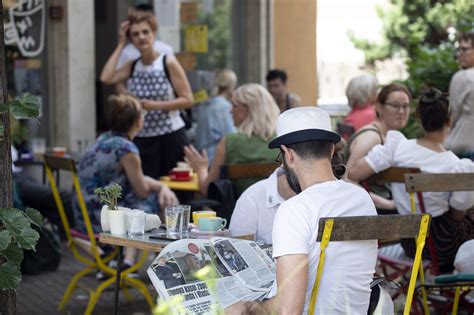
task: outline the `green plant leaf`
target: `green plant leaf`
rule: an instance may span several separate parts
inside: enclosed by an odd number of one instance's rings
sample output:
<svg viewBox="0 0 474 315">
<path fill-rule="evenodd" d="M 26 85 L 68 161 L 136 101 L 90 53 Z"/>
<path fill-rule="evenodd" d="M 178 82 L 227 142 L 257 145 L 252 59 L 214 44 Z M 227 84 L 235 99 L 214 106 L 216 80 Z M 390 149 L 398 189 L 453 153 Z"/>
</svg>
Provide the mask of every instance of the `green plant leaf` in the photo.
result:
<svg viewBox="0 0 474 315">
<path fill-rule="evenodd" d="M 25 227 L 30 228 L 30 223 L 26 216 L 25 216 L 21 210 L 13 208 L 2 208 L 0 214 L 0 219 L 3 220 L 4 227 L 12 233 L 14 237 L 17 237 L 22 231 Z"/>
<path fill-rule="evenodd" d="M 39 233 L 33 229 L 28 226 L 29 227 L 24 227 L 21 232 L 17 237 L 16 235 L 16 240 L 19 246 L 24 249 L 29 250 L 35 250 L 35 247 L 39 239 Z"/>
<path fill-rule="evenodd" d="M 12 239 L 12 235 L 11 234 L 8 230 L 4 230 L 0 231 L 0 252 L 1 252 L 7 249 L 10 244 Z"/>
<path fill-rule="evenodd" d="M 18 287 L 21 281 L 22 276 L 19 267 L 18 267 L 12 262 L 8 261 L 0 265 L 0 290 L 14 289 Z"/>
<path fill-rule="evenodd" d="M 39 109 L 40 105 L 39 101 L 35 96 L 30 93 L 25 93 L 10 103 L 10 110 L 13 115 L 17 118 L 37 118 L 39 115 Z"/>
<path fill-rule="evenodd" d="M 32 208 L 28 208 L 27 210 L 26 208 L 25 214 L 31 223 L 37 226 L 37 227 L 41 227 L 42 225 L 42 221 L 43 219 L 41 213 L 37 210 Z"/>
<path fill-rule="evenodd" d="M 1 252 L 0 254 L 6 257 L 8 261 L 13 262 L 16 266 L 20 267 L 21 262 L 22 262 L 24 255 L 23 256 L 23 251 L 16 243 L 12 242 L 5 251 Z"/>
</svg>

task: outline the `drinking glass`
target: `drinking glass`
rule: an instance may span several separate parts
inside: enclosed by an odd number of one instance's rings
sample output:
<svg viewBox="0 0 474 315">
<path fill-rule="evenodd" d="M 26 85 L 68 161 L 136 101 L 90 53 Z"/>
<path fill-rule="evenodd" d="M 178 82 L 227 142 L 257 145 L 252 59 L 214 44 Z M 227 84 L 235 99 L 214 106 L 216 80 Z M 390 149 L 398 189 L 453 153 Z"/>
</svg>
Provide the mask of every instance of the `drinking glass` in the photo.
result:
<svg viewBox="0 0 474 315">
<path fill-rule="evenodd" d="M 144 234 L 146 219 L 146 215 L 144 211 L 135 209 L 134 210 L 128 211 L 126 215 L 126 219 L 128 235 L 131 236 L 139 236 Z"/>
<path fill-rule="evenodd" d="M 182 229 L 182 220 L 183 212 L 181 208 L 177 206 L 171 206 L 165 208 L 165 213 L 166 227 L 167 233 L 172 234 L 177 234 L 181 233 Z"/>
</svg>

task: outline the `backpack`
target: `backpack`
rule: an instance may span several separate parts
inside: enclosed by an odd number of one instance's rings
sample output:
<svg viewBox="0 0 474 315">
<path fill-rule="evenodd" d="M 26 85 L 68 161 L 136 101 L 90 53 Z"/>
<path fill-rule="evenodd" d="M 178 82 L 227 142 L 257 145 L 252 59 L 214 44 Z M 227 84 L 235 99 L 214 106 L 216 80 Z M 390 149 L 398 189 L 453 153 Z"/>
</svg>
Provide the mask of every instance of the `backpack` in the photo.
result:
<svg viewBox="0 0 474 315">
<path fill-rule="evenodd" d="M 36 246 L 36 251 L 30 250 L 24 250 L 24 258 L 21 264 L 21 270 L 23 274 L 36 275 L 48 271 L 55 271 L 59 266 L 61 258 L 61 246 L 58 228 L 57 226 L 44 218 L 42 227 L 40 228 L 33 226 L 34 229 L 39 233 L 40 237 Z"/>
</svg>

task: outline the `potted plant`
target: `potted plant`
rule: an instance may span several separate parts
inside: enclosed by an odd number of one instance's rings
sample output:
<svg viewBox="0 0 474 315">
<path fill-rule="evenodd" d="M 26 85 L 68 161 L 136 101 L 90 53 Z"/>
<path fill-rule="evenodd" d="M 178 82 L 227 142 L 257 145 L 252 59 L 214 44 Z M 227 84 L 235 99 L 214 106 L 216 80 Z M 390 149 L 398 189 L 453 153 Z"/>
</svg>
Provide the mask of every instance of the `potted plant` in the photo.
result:
<svg viewBox="0 0 474 315">
<path fill-rule="evenodd" d="M 106 187 L 98 188 L 94 192 L 99 198 L 100 202 L 104 204 L 101 211 L 101 224 L 103 231 L 109 231 L 113 234 L 126 234 L 127 232 L 126 223 L 126 219 L 125 219 L 127 208 L 117 206 L 117 202 L 121 196 L 122 189 L 120 185 L 116 183 Z"/>
</svg>

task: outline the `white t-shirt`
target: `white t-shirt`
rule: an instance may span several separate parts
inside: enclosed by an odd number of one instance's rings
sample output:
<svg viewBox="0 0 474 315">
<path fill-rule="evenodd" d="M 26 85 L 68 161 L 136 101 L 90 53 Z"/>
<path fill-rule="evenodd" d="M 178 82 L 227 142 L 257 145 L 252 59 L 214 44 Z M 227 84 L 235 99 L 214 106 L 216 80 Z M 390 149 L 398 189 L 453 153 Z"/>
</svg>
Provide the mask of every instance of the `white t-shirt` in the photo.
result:
<svg viewBox="0 0 474 315">
<path fill-rule="evenodd" d="M 316 242 L 320 217 L 328 217 L 377 215 L 376 209 L 368 193 L 360 187 L 342 180 L 337 180 L 316 184 L 306 189 L 298 195 L 284 202 L 279 208 L 275 218 L 273 229 L 273 254 L 275 258 L 287 255 L 298 254 L 307 254 L 309 259 L 308 274 L 308 284 L 306 292 L 305 310 L 307 314 L 312 289 L 315 281 L 320 255 L 320 242 Z M 316 314 L 367 314 L 370 295 L 370 285 L 375 269 L 377 254 L 377 241 L 373 240 L 363 241 L 330 242 L 326 250 L 326 257 L 316 305 Z M 276 282 L 272 289 L 272 293 L 276 293 Z"/>
<path fill-rule="evenodd" d="M 452 151 L 436 152 L 418 144 L 415 139 L 408 140 L 400 131 L 389 131 L 384 145 L 375 145 L 365 158 L 370 167 L 377 173 L 382 171 L 391 167 L 405 167 L 418 168 L 425 173 L 470 173 L 474 172 L 474 163 L 468 159 L 459 159 Z M 447 212 L 450 206 L 459 210 L 465 210 L 471 208 L 474 204 L 474 192 L 423 192 L 423 198 L 426 211 L 434 217 L 437 217 Z M 404 183 L 392 183 L 392 194 L 396 203 L 397 209 L 400 214 L 406 214 L 411 213 L 409 194 L 406 192 Z M 416 207 L 419 212 L 419 205 L 418 200 L 415 196 Z"/>
<path fill-rule="evenodd" d="M 132 44 L 128 43 L 123 49 L 119 57 L 116 67 L 117 70 L 127 62 L 131 60 L 135 60 L 140 57 L 140 53 L 138 49 Z M 153 47 L 155 51 L 161 54 L 173 55 L 174 53 L 173 49 L 170 45 L 158 40 L 154 40 Z"/>
<path fill-rule="evenodd" d="M 256 240 L 268 244 L 272 244 L 272 232 L 274 219 L 278 208 L 285 200 L 278 192 L 277 176 L 284 171 L 278 167 L 269 177 L 254 184 L 244 191 L 237 201 L 232 216 L 229 229 L 232 235 L 241 235 L 256 234 Z"/>
</svg>

